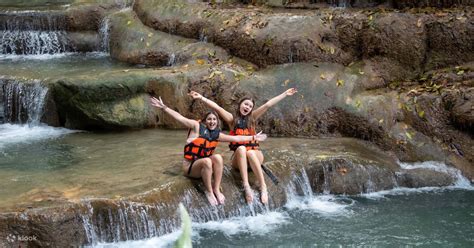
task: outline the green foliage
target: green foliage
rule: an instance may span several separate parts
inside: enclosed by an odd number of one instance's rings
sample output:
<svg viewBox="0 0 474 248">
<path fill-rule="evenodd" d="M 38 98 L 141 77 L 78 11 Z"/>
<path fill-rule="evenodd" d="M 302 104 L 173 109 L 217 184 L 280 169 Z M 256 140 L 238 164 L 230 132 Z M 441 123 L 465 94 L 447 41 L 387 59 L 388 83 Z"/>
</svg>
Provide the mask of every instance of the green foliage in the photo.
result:
<svg viewBox="0 0 474 248">
<path fill-rule="evenodd" d="M 192 247 L 191 236 L 191 219 L 187 211 L 181 202 L 179 206 L 181 217 L 182 225 L 182 233 L 175 243 L 174 246 L 176 248 L 188 248 Z"/>
</svg>

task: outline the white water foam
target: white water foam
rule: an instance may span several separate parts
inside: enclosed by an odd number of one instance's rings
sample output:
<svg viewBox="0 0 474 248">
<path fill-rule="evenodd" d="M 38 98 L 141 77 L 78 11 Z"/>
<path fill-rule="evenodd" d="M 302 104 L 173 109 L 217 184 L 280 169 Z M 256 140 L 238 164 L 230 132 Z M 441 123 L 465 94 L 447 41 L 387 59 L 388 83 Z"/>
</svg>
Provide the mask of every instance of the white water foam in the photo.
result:
<svg viewBox="0 0 474 248">
<path fill-rule="evenodd" d="M 304 196 L 299 196 L 296 195 L 289 197 L 288 201 L 285 205 L 285 208 L 292 210 L 301 210 L 308 211 L 319 214 L 325 216 L 332 216 L 349 215 L 353 212 L 349 208 L 354 204 L 354 200 L 347 198 L 347 200 L 351 200 L 349 202 L 343 201 L 340 197 L 332 195 L 323 195 L 310 197 Z"/>
<path fill-rule="evenodd" d="M 237 217 L 233 217 L 229 219 L 222 220 L 216 221 L 211 221 L 203 223 L 193 223 L 193 229 L 198 230 L 203 230 L 218 231 L 222 232 L 225 236 L 230 236 L 243 233 L 251 233 L 255 235 L 263 235 L 268 233 L 279 227 L 279 226 L 289 222 L 289 216 L 285 213 L 278 212 L 272 211 L 274 212 L 267 212 L 263 214 L 258 214 L 254 216 Z"/>
<path fill-rule="evenodd" d="M 150 247 L 157 248 L 168 247 L 172 247 L 175 241 L 178 239 L 182 232 L 180 231 L 177 231 L 161 236 L 148 239 L 132 241 L 126 241 L 114 243 L 99 243 L 89 247 L 100 248 L 143 248 Z"/>
<path fill-rule="evenodd" d="M 1 149 L 8 145 L 22 143 L 29 143 L 42 140 L 49 139 L 53 139 L 68 134 L 73 133 L 79 131 L 62 128 L 58 128 L 44 125 L 34 126 L 24 125 L 4 124 L 0 124 L 0 149 Z"/>
</svg>

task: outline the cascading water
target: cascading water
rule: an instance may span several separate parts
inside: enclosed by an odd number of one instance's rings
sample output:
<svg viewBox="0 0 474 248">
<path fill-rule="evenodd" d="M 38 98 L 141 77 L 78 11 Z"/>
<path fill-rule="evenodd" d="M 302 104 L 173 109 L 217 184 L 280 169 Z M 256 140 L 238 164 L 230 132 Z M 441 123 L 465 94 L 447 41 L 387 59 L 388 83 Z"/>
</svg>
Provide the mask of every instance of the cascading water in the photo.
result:
<svg viewBox="0 0 474 248">
<path fill-rule="evenodd" d="M 68 45 L 67 33 L 65 31 L 65 25 L 66 21 L 64 15 L 57 14 L 50 12 L 38 12 L 31 11 L 27 12 L 16 12 L 1 14 L 0 19 L 0 54 L 27 55 L 55 54 L 73 51 L 73 48 Z"/>
<path fill-rule="evenodd" d="M 87 212 L 82 216 L 83 226 L 89 245 L 95 245 L 110 242 L 141 240 L 177 232 L 180 226 L 180 222 L 176 213 L 178 201 L 187 206 L 192 206 L 188 210 L 196 229 L 213 229 L 227 226 L 229 234 L 240 232 L 233 227 L 238 226 L 256 231 L 250 226 L 244 223 L 264 221 L 269 222 L 268 218 L 275 221 L 267 224 L 277 226 L 286 220 L 286 214 L 278 212 L 270 211 L 269 207 L 262 204 L 257 200 L 250 204 L 241 203 L 229 209 L 221 207 L 211 207 L 204 201 L 202 194 L 194 189 L 189 189 L 175 203 L 157 203 L 150 205 L 129 202 L 109 203 L 86 203 Z M 291 182 L 286 187 L 287 208 L 294 208 L 293 203 L 299 206 L 304 205 L 310 208 L 318 208 L 324 213 L 339 212 L 350 205 L 346 203 L 341 203 L 331 195 L 316 196 L 313 192 L 310 180 L 305 170 L 294 172 Z M 227 192 L 232 191 L 239 192 L 237 185 L 233 190 L 227 189 Z M 254 199 L 259 199 L 256 194 Z M 197 201 L 202 204 L 196 205 Z"/>
<path fill-rule="evenodd" d="M 203 30 L 202 28 L 199 34 L 199 41 L 202 42 L 206 43 L 208 42 L 208 38 L 206 32 L 206 31 L 203 27 Z"/>
<path fill-rule="evenodd" d="M 158 218 L 153 217 L 157 212 L 158 207 L 141 204 L 125 202 L 119 202 L 118 205 L 111 205 L 107 208 L 94 208 L 90 201 L 84 204 L 88 211 L 82 215 L 82 222 L 88 244 L 95 244 L 99 242 L 117 242 L 123 240 L 136 240 L 148 238 L 165 234 L 157 229 L 157 227 L 162 225 L 161 221 L 157 223 L 154 221 Z"/>
<path fill-rule="evenodd" d="M 176 63 L 176 57 L 175 53 L 172 53 L 169 58 L 168 63 L 167 61 L 167 66 L 174 66 Z"/>
<path fill-rule="evenodd" d="M 43 111 L 46 96 L 48 92 L 48 88 L 42 84 L 40 80 L 32 80 L 25 82 L 0 80 L 0 86 L 2 87 L 4 116 L 6 122 L 13 123 L 20 123 L 22 124 L 27 123 L 32 126 L 36 126 L 40 123 Z"/>
<path fill-rule="evenodd" d="M 110 49 L 109 48 L 109 37 L 110 25 L 110 21 L 107 17 L 102 20 L 99 30 L 99 35 L 100 39 L 99 50 L 103 52 L 109 53 Z"/>
</svg>

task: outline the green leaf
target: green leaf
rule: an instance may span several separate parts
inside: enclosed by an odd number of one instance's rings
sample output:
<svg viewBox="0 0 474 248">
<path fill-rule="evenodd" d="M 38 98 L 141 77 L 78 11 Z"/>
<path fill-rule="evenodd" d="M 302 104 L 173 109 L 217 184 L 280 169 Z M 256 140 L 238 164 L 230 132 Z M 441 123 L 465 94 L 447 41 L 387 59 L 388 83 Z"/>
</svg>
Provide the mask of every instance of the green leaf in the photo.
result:
<svg viewBox="0 0 474 248">
<path fill-rule="evenodd" d="M 355 104 L 356 107 L 359 108 L 361 107 L 361 101 L 359 100 L 357 100 Z"/>
<path fill-rule="evenodd" d="M 418 114 L 418 115 L 420 118 L 424 118 L 425 114 L 426 113 L 422 110 L 423 111 L 419 111 Z"/>
<path fill-rule="evenodd" d="M 182 232 L 180 236 L 176 241 L 174 245 L 175 248 L 184 248 L 182 247 L 188 248 L 192 247 L 191 236 L 191 219 L 188 213 L 182 203 L 180 203 L 179 206 L 181 216 L 181 220 L 182 224 L 181 226 Z"/>
<path fill-rule="evenodd" d="M 411 140 L 412 139 L 412 135 L 408 132 L 404 133 L 406 134 L 407 138 Z"/>
<path fill-rule="evenodd" d="M 216 53 L 216 51 L 214 50 L 212 51 L 208 51 L 208 55 L 211 57 L 215 57 Z"/>
</svg>

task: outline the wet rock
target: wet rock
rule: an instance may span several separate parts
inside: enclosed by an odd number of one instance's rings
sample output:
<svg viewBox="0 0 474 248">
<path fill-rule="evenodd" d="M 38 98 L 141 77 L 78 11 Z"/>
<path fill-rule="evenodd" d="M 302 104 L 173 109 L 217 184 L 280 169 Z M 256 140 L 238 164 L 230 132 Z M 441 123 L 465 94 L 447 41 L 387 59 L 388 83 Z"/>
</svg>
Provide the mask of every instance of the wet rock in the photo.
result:
<svg viewBox="0 0 474 248">
<path fill-rule="evenodd" d="M 473 6 L 474 4 L 472 1 L 468 0 L 455 1 L 451 0 L 439 1 L 432 0 L 424 1 L 418 1 L 404 0 L 400 1 L 392 1 L 395 8 L 403 8 L 424 7 L 432 7 L 445 8 L 450 7 L 467 5 L 468 6 Z"/>
<path fill-rule="evenodd" d="M 73 244 L 83 244 L 87 242 L 83 227 L 82 221 L 78 210 L 81 206 L 65 206 L 52 209 L 38 209 L 28 210 L 22 213 L 4 213 L 0 215 L 0 236 L 1 238 L 0 245 L 7 247 L 14 245 L 22 246 L 27 244 L 27 247 L 46 247 L 44 246 L 63 247 Z M 28 242 L 18 241 L 19 237 L 24 237 L 29 238 Z M 9 241 L 4 237 L 10 237 Z"/>
<path fill-rule="evenodd" d="M 403 170 L 397 173 L 397 181 L 400 187 L 406 187 L 411 188 L 430 187 L 438 187 L 441 185 L 452 185 L 457 180 L 451 175 L 443 172 L 435 171 L 427 169 L 415 169 L 411 170 Z"/>
<path fill-rule="evenodd" d="M 371 192 L 394 188 L 393 170 L 383 168 L 341 158 L 342 159 L 326 160 L 318 161 L 314 163 L 312 169 L 308 170 L 308 174 L 310 178 L 315 177 L 316 180 L 313 180 L 313 187 L 319 192 L 330 192 L 336 194 L 355 194 L 367 192 Z"/>
<path fill-rule="evenodd" d="M 110 23 L 110 51 L 113 58 L 126 62 L 134 64 L 170 66 L 182 64 L 192 64 L 199 60 L 203 61 L 214 60 L 227 61 L 228 57 L 227 52 L 220 48 L 208 43 L 202 43 L 192 39 L 189 39 L 154 30 L 148 27 L 144 26 L 132 11 L 122 11 L 109 17 Z"/>
<path fill-rule="evenodd" d="M 427 55 L 426 68 L 429 69 L 436 69 L 448 66 L 449 65 L 459 65 L 465 62 L 471 61 L 474 56 L 474 24 L 471 20 L 472 14 L 471 12 L 457 14 L 456 18 L 452 17 L 432 18 L 426 25 L 429 50 Z"/>
<path fill-rule="evenodd" d="M 108 81 L 102 78 L 91 79 L 86 77 L 72 78 L 60 80 L 53 84 L 50 84 L 58 111 L 59 118 L 61 125 L 70 128 L 93 129 L 133 127 L 137 128 L 152 125 L 153 116 L 151 108 L 149 104 L 149 97 L 144 90 L 144 81 L 138 80 L 142 77 L 137 75 L 137 80 L 131 80 L 126 84 L 117 83 L 124 79 L 114 78 L 113 72 Z M 122 72 L 119 77 L 126 73 Z"/>
<path fill-rule="evenodd" d="M 368 16 L 368 20 L 365 24 L 367 28 L 365 28 L 361 35 L 363 56 L 365 58 L 376 57 L 384 57 L 388 59 L 388 66 L 399 63 L 405 68 L 412 72 L 411 77 L 419 73 L 421 68 L 419 66 L 423 64 L 426 51 L 426 32 L 423 26 L 417 28 L 417 17 L 410 14 L 402 13 L 389 13 L 382 15 L 373 14 Z M 381 71 L 389 72 L 389 70 L 383 70 Z"/>
<path fill-rule="evenodd" d="M 275 64 L 310 61 L 338 63 L 347 65 L 354 61 L 366 60 L 386 83 L 395 80 L 416 78 L 424 69 L 432 69 L 467 61 L 472 57 L 471 26 L 469 10 L 458 10 L 439 13 L 427 12 L 397 12 L 393 11 L 367 12 L 361 11 L 324 9 L 316 13 L 303 10 L 293 10 L 274 12 L 264 8 L 241 8 L 237 11 L 201 3 L 190 3 L 175 0 L 157 1 L 135 1 L 134 9 L 144 24 L 155 29 L 190 38 L 206 37 L 207 40 L 227 50 L 233 55 L 243 58 L 262 67 Z"/>
<path fill-rule="evenodd" d="M 416 1 L 408 0 L 400 1 L 378 0 L 351 0 L 353 1 L 341 0 L 332 1 L 324 0 L 263 0 L 259 3 L 264 3 L 270 6 L 279 7 L 302 8 L 336 7 L 353 7 L 357 8 L 378 7 L 387 7 L 403 9 L 405 8 L 424 7 L 429 7 L 446 8 L 460 6 L 473 6 L 474 4 L 469 0 L 456 1 L 452 0 L 444 1 L 436 1 L 432 0 L 424 1 Z M 246 1 L 247 3 L 250 1 Z"/>
<path fill-rule="evenodd" d="M 451 112 L 450 116 L 455 124 L 462 130 L 464 130 L 473 134 L 474 126 L 474 105 L 473 107 L 474 99 L 474 88 L 468 88 L 464 90 L 451 91 L 446 93 L 443 98 L 447 110 Z"/>
<path fill-rule="evenodd" d="M 100 49 L 99 45 L 100 43 L 99 35 L 97 33 L 93 32 L 68 32 L 67 35 L 68 42 L 73 49 L 75 51 L 82 52 L 86 52 L 99 51 Z"/>
</svg>

